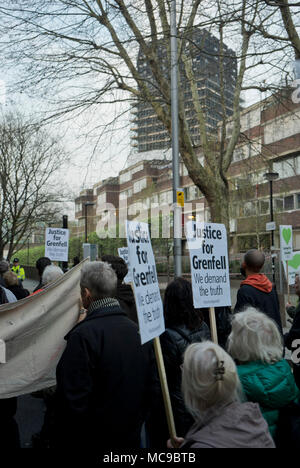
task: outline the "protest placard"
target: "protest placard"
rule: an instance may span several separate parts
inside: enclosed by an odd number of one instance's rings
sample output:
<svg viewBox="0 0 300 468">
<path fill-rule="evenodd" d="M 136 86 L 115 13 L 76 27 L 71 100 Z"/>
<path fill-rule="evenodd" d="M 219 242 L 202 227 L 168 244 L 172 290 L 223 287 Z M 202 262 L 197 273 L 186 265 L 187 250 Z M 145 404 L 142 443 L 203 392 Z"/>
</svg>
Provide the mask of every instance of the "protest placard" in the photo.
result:
<svg viewBox="0 0 300 468">
<path fill-rule="evenodd" d="M 47 228 L 45 235 L 45 256 L 49 258 L 52 261 L 60 261 L 67 262 L 68 260 L 69 233 L 69 229 L 57 228 Z"/>
<path fill-rule="evenodd" d="M 141 340 L 142 344 L 154 339 L 154 348 L 162 390 L 170 436 L 173 440 L 176 435 L 174 420 L 165 369 L 160 343 L 159 337 L 165 330 L 163 307 L 161 299 L 154 256 L 152 248 L 148 224 L 142 222 L 132 221 L 126 221 L 126 232 L 128 247 L 128 257 L 130 270 L 134 292 L 139 324 Z"/>
<path fill-rule="evenodd" d="M 280 230 L 280 247 L 281 261 L 286 262 L 287 278 L 289 278 L 289 261 L 293 259 L 293 245 L 292 226 L 290 225 L 281 225 L 279 226 Z M 287 284 L 288 300 L 290 303 L 290 291 L 289 284 L 290 286 L 289 280 L 287 280 Z"/>
<path fill-rule="evenodd" d="M 128 272 L 127 274 L 124 278 L 124 283 L 128 283 L 127 284 L 132 282 L 129 260 L 128 255 L 128 248 L 126 247 L 122 248 L 118 248 L 118 254 L 125 262 L 128 268 Z"/>
<path fill-rule="evenodd" d="M 227 234 L 224 224 L 211 224 L 199 222 L 187 222 L 187 238 L 190 257 L 194 305 L 197 308 L 206 307 L 227 306 L 231 306 L 230 283 L 227 244 Z"/>
<path fill-rule="evenodd" d="M 129 264 L 135 296 L 142 344 L 158 336 L 164 332 L 165 328 L 164 324 L 163 307 L 160 294 L 155 261 L 153 253 L 149 231 L 148 224 L 135 221 L 127 221 L 126 228 Z"/>
<path fill-rule="evenodd" d="M 231 306 L 230 283 L 227 244 L 227 235 L 225 227 L 223 224 L 196 222 L 189 221 L 186 225 L 186 234 L 190 257 L 194 308 L 209 308 L 211 331 L 213 341 L 217 343 L 217 333 L 214 308 L 222 306 Z"/>
</svg>

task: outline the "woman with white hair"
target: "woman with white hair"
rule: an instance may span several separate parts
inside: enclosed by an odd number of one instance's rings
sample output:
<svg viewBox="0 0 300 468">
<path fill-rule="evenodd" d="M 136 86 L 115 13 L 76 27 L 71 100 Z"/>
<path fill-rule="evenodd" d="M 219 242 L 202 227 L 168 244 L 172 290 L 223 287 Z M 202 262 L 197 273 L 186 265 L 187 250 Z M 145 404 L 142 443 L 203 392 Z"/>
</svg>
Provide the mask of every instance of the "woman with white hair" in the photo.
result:
<svg viewBox="0 0 300 468">
<path fill-rule="evenodd" d="M 243 389 L 248 401 L 259 403 L 262 413 L 268 423 L 270 432 L 273 437 L 275 436 L 279 417 L 279 410 L 299 398 L 300 394 L 295 383 L 289 363 L 283 357 L 283 347 L 282 338 L 275 322 L 267 316 L 254 308 L 248 307 L 247 309 L 234 315 L 232 323 L 232 331 L 228 339 L 227 348 L 229 353 L 238 364 L 237 368 Z"/>
<path fill-rule="evenodd" d="M 267 424 L 261 414 L 258 404 L 249 402 L 241 403 L 239 395 L 240 391 L 240 383 L 235 363 L 231 357 L 219 346 L 211 342 L 203 342 L 190 345 L 185 352 L 182 377 L 182 387 L 185 404 L 194 417 L 196 422 L 187 433 L 184 440 L 176 437 L 177 447 L 181 441 L 180 449 L 197 448 L 275 448 L 274 443 L 270 435 Z M 170 447 L 170 440 L 167 445 Z"/>
</svg>

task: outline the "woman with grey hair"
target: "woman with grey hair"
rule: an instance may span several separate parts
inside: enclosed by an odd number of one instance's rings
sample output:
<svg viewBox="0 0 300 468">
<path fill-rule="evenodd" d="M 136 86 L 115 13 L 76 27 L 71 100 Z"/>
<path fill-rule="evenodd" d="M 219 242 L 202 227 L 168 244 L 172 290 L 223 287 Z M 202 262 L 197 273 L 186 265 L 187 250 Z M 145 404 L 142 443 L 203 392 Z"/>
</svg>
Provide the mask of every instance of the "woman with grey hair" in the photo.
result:
<svg viewBox="0 0 300 468">
<path fill-rule="evenodd" d="M 231 357 L 217 344 L 208 341 L 190 345 L 185 352 L 182 377 L 182 388 L 186 406 L 195 418 L 195 423 L 188 432 L 184 439 L 176 438 L 175 443 L 183 449 L 196 448 L 275 448 L 274 443 L 270 435 L 267 424 L 261 414 L 258 404 L 248 402 L 240 403 L 240 383 L 235 363 Z M 167 445 L 171 447 L 169 440 Z"/>
<path fill-rule="evenodd" d="M 287 361 L 283 358 L 283 345 L 281 335 L 275 322 L 265 314 L 252 307 L 249 307 L 243 311 L 234 315 L 232 323 L 232 331 L 228 339 L 227 348 L 230 355 L 234 358 L 238 365 L 238 372 L 244 392 L 248 400 L 259 403 L 262 413 L 268 423 L 270 432 L 273 437 L 276 437 L 280 409 L 285 407 L 299 398 L 300 393 L 296 386 L 290 366 Z"/>
<path fill-rule="evenodd" d="M 57 279 L 64 274 L 61 268 L 57 266 L 53 265 L 48 265 L 44 270 L 42 276 L 42 283 L 43 287 L 53 282 Z"/>
</svg>

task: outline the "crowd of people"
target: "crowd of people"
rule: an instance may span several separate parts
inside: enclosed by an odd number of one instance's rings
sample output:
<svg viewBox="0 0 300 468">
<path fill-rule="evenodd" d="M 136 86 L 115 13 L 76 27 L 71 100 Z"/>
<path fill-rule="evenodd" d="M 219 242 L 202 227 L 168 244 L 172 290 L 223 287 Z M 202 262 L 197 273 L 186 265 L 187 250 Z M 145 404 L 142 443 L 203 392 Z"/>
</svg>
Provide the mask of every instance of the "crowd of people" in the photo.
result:
<svg viewBox="0 0 300 468">
<path fill-rule="evenodd" d="M 191 283 L 183 278 L 176 278 L 168 284 L 164 294 L 164 316 L 166 329 L 160 338 L 177 436 L 169 437 L 163 399 L 152 342 L 141 345 L 134 295 L 130 285 L 125 285 L 123 281 L 127 273 L 126 263 L 119 257 L 107 255 L 98 261 L 85 263 L 81 269 L 81 305 L 77 323 L 65 337 L 66 346 L 56 368 L 56 387 L 43 392 L 47 408 L 42 430 L 37 439 L 40 446 L 65 450 L 77 446 L 83 450 L 100 448 L 137 449 L 141 447 L 163 450 L 167 447 L 182 450 L 198 448 L 259 448 L 296 447 L 300 440 L 300 365 L 296 358 L 292 361 L 285 359 L 285 347 L 296 354 L 295 343 L 300 347 L 300 305 L 287 304 L 287 311 L 294 323 L 288 333 L 283 333 L 278 299 L 275 287 L 261 271 L 265 260 L 263 252 L 253 249 L 245 254 L 241 270 L 244 277 L 237 295 L 237 301 L 233 311 L 228 308 L 216 309 L 219 344 L 212 342 L 207 309 L 194 309 Z M 7 262 L 1 261 L 0 266 L 0 288 L 6 303 L 12 293 L 17 301 L 28 295 L 16 273 L 11 271 Z M 40 280 L 32 294 L 38 294 L 64 273 L 44 256 L 36 264 Z M 18 447 L 19 439 L 14 417 L 17 402 L 16 398 L 0 400 L 10 430 L 5 435 L 8 444 Z M 300 299 L 300 279 L 296 276 L 295 291 Z"/>
</svg>

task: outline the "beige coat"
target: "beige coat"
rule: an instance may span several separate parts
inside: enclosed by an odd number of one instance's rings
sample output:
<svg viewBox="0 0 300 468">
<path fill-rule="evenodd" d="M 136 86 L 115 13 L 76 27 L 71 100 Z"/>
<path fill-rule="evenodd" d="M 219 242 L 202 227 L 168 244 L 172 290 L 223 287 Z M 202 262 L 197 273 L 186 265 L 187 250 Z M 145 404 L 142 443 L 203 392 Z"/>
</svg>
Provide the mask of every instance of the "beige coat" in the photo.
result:
<svg viewBox="0 0 300 468">
<path fill-rule="evenodd" d="M 205 425 L 196 422 L 191 428 L 186 435 L 185 440 L 179 449 L 194 448 L 275 448 L 273 440 L 269 432 L 267 424 L 261 413 L 257 403 L 246 402 L 246 403 L 233 402 L 221 408 L 218 414 L 208 419 Z"/>
</svg>

